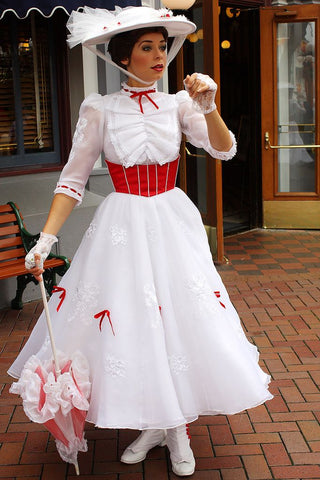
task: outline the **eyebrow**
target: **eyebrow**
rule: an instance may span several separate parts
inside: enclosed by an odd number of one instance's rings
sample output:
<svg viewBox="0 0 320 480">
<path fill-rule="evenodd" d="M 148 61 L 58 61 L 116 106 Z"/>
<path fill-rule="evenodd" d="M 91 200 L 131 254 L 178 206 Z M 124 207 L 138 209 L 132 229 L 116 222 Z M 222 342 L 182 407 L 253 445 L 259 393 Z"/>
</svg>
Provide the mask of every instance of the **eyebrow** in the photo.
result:
<svg viewBox="0 0 320 480">
<path fill-rule="evenodd" d="M 144 40 L 140 42 L 139 45 L 139 46 L 144 43 L 155 43 L 151 40 Z M 165 39 L 161 40 L 160 41 L 159 43 L 167 43 Z"/>
</svg>

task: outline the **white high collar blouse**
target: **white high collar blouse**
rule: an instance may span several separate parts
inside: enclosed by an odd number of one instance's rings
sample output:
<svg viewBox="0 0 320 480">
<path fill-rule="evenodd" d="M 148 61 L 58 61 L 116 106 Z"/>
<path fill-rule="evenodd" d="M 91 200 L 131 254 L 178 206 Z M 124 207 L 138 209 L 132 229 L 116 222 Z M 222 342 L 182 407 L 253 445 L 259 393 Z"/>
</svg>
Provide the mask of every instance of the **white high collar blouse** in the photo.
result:
<svg viewBox="0 0 320 480">
<path fill-rule="evenodd" d="M 181 91 L 176 94 L 169 94 L 158 92 L 156 84 L 150 87 L 131 87 L 124 83 L 120 92 L 104 96 L 95 93 L 88 96 L 83 102 L 80 108 L 79 118 L 73 139 L 73 143 L 68 162 L 62 171 L 55 193 L 64 193 L 77 199 L 79 204 L 82 199 L 86 183 L 94 165 L 102 151 L 108 161 L 128 167 L 139 164 L 150 164 L 154 163 L 163 164 L 175 160 L 179 155 L 182 132 L 186 135 L 188 141 L 197 147 L 205 149 L 212 157 L 223 160 L 227 160 L 233 157 L 236 152 L 234 135 L 230 132 L 233 144 L 229 152 L 221 152 L 214 149 L 210 144 L 207 132 L 207 127 L 204 115 L 195 110 L 193 103 L 187 92 Z M 146 96 L 141 92 L 148 92 Z"/>
</svg>

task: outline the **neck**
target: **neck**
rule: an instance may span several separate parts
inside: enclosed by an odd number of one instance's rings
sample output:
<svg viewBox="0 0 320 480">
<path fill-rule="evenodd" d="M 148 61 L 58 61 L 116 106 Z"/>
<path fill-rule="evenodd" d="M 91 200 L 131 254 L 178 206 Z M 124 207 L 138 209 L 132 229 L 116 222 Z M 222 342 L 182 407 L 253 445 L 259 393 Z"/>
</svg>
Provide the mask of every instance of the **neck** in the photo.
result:
<svg viewBox="0 0 320 480">
<path fill-rule="evenodd" d="M 154 84 L 154 82 L 150 83 L 141 83 L 131 78 L 128 78 L 126 82 L 126 83 L 129 87 L 144 88 L 142 87 L 147 88 L 152 87 Z"/>
</svg>

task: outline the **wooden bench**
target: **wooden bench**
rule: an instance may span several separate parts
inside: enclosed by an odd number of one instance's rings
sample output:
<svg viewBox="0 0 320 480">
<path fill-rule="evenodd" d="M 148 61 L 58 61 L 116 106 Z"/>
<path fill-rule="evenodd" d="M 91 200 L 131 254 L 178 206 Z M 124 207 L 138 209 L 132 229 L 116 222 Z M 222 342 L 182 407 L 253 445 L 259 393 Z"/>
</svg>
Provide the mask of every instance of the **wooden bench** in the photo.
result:
<svg viewBox="0 0 320 480">
<path fill-rule="evenodd" d="M 17 277 L 17 287 L 16 296 L 12 301 L 10 306 L 14 309 L 23 309 L 22 296 L 27 284 L 32 281 L 36 284 L 38 283 L 25 267 L 25 256 L 35 244 L 39 238 L 40 234 L 31 235 L 26 229 L 18 207 L 12 201 L 4 205 L 0 205 L 0 280 L 12 277 Z M 66 257 L 50 254 L 44 264 L 44 271 L 43 276 L 45 288 L 50 296 L 54 285 L 56 285 L 56 274 L 63 276 L 70 266 L 70 262 Z"/>
</svg>

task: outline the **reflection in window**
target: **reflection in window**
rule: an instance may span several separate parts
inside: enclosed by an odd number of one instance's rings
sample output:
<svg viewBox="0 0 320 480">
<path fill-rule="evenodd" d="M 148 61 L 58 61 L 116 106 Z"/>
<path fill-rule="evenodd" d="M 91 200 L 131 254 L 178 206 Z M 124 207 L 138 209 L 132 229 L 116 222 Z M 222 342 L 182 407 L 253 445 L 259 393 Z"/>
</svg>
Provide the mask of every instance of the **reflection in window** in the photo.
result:
<svg viewBox="0 0 320 480">
<path fill-rule="evenodd" d="M 314 53 L 315 43 L 315 22 L 298 22 L 294 23 L 279 23 L 277 29 L 278 115 L 278 145 L 306 145 L 305 148 L 278 149 L 278 192 L 315 192 L 315 149 L 307 146 L 315 144 L 315 57 Z"/>
</svg>

